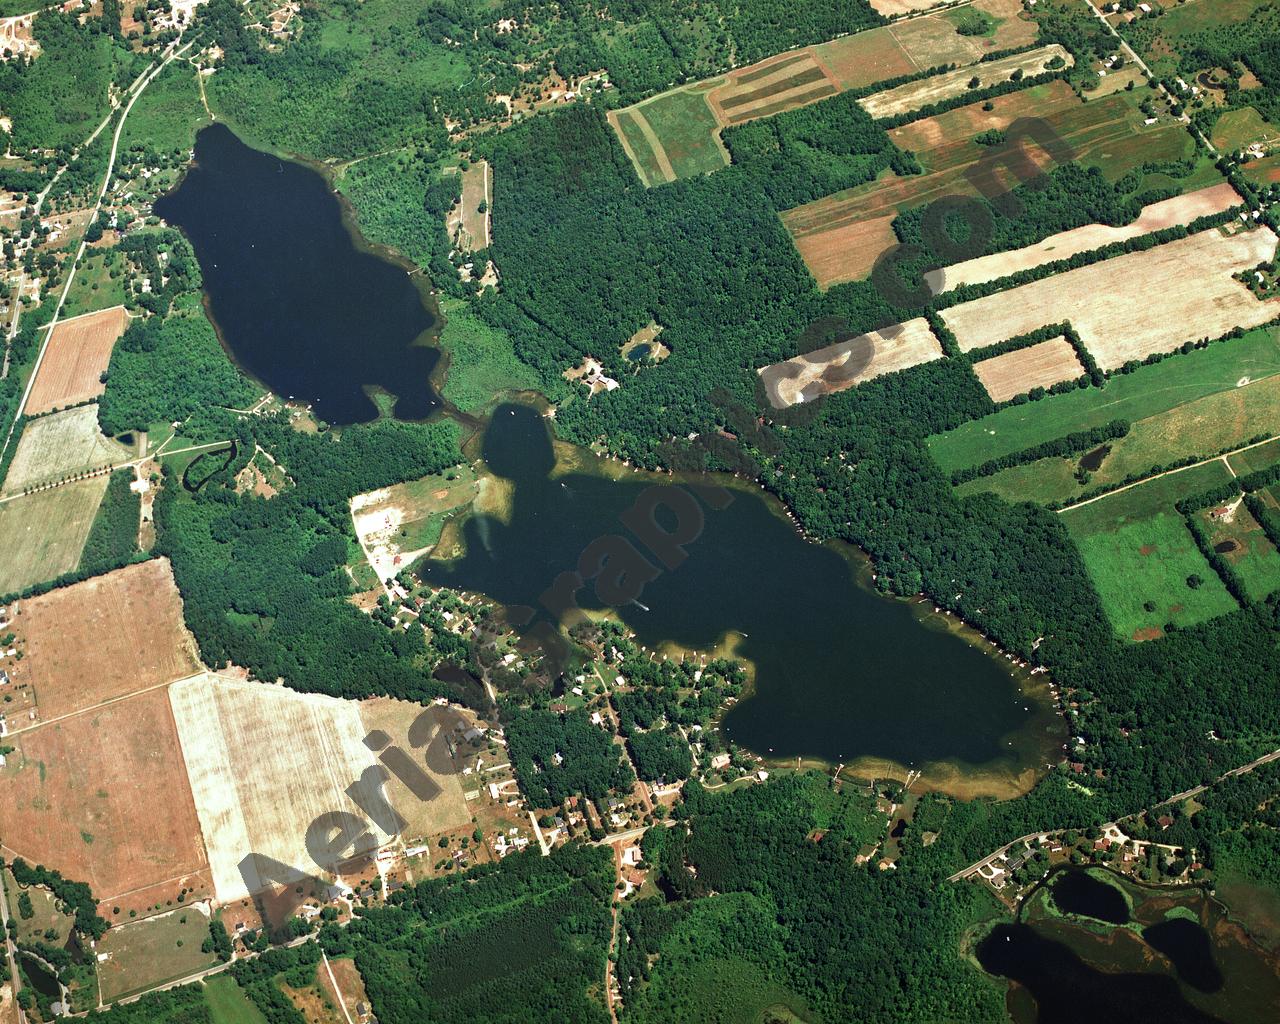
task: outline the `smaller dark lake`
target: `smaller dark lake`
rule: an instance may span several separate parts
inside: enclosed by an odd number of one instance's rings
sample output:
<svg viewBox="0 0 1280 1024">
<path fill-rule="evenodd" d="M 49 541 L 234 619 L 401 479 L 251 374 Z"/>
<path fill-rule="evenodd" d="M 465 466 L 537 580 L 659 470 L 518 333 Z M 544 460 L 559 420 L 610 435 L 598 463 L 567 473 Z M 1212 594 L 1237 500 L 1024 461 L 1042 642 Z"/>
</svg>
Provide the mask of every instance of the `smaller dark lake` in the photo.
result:
<svg viewBox="0 0 1280 1024">
<path fill-rule="evenodd" d="M 632 348 L 627 354 L 627 359 L 633 362 L 641 362 L 647 360 L 650 356 L 652 352 L 652 346 L 645 344 L 640 344 Z"/>
<path fill-rule="evenodd" d="M 1193 1007 L 1182 994 L 1174 977 L 1155 973 L 1114 973 L 1097 970 L 1083 961 L 1066 944 L 1043 937 L 1027 924 L 999 925 L 976 947 L 979 961 L 987 972 L 1014 980 L 1027 989 L 1035 1001 L 1037 1024 L 1079 1024 L 1083 1021 L 1130 1022 L 1160 1021 L 1164 1024 L 1211 1024 L 1218 1019 Z"/>
<path fill-rule="evenodd" d="M 60 998 L 61 991 L 57 977 L 44 967 L 42 963 L 35 960 L 30 956 L 23 956 L 21 963 L 23 969 L 34 988 L 46 997 L 55 1000 Z"/>
<path fill-rule="evenodd" d="M 1214 551 L 1217 553 L 1227 553 L 1236 549 L 1237 545 L 1234 540 L 1224 540 L 1214 545 Z"/>
<path fill-rule="evenodd" d="M 238 444 L 233 440 L 227 447 L 214 449 L 201 453 L 187 465 L 182 474 L 181 481 L 183 488 L 191 493 L 196 493 L 212 478 L 231 464 L 238 454 Z"/>
<path fill-rule="evenodd" d="M 1130 918 L 1129 908 L 1122 892 L 1116 887 L 1097 879 L 1083 871 L 1063 871 L 1051 887 L 1052 900 L 1062 912 L 1090 917 L 1113 924 L 1126 924 Z"/>
<path fill-rule="evenodd" d="M 1203 992 L 1218 992 L 1223 986 L 1225 980 L 1214 959 L 1212 945 L 1208 933 L 1198 922 L 1185 918 L 1174 918 L 1143 928 L 1142 937 L 1151 946 L 1171 960 L 1181 980 Z"/>
<path fill-rule="evenodd" d="M 1086 471 L 1091 472 L 1098 470 L 1111 450 L 1111 445 L 1103 445 L 1084 455 L 1080 461 L 1080 468 Z"/>
<path fill-rule="evenodd" d="M 359 240 L 344 217 L 342 205 L 322 176 L 310 168 L 246 146 L 225 125 L 213 124 L 197 135 L 194 161 L 178 188 L 155 203 L 156 214 L 182 229 L 191 242 L 203 273 L 207 309 L 227 350 L 244 370 L 281 396 L 311 403 L 318 418 L 341 426 L 375 419 L 379 412 L 369 392 L 393 395 L 391 413 L 401 419 L 424 419 L 440 404 L 429 380 L 440 353 L 426 343 L 435 322 L 424 283 Z"/>
</svg>

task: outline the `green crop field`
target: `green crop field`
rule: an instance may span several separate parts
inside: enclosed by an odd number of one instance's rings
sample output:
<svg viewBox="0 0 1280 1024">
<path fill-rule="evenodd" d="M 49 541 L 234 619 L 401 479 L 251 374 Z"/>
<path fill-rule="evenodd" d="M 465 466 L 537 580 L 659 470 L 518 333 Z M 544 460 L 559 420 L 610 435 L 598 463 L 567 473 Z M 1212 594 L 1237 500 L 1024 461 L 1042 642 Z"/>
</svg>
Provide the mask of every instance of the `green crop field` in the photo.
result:
<svg viewBox="0 0 1280 1024">
<path fill-rule="evenodd" d="M 1116 374 L 1103 389 L 1088 388 L 1005 409 L 928 439 L 929 450 L 941 468 L 948 473 L 1020 451 L 1073 432 L 1088 429 L 1121 417 L 1134 423 L 1202 397 L 1233 389 L 1245 376 L 1255 381 L 1280 373 L 1280 342 L 1274 329 L 1260 329 L 1242 337 L 1171 358 L 1128 374 Z"/>
<path fill-rule="evenodd" d="M 644 116 L 657 135 L 678 177 L 713 172 L 728 164 L 728 156 L 717 134 L 717 124 L 703 93 L 687 90 L 679 90 L 661 96 L 640 108 Z"/>
<path fill-rule="evenodd" d="M 1150 639 L 1162 634 L 1167 624 L 1191 625 L 1233 610 L 1238 606 L 1197 546 L 1182 516 L 1174 508 L 1175 501 L 1228 480 L 1230 475 L 1221 461 L 1169 475 L 1060 514 L 1077 545 L 1115 632 L 1128 639 Z M 1199 585 L 1192 587 L 1187 580 L 1199 576 Z"/>
<path fill-rule="evenodd" d="M 1221 553 L 1243 582 L 1250 598 L 1261 601 L 1280 588 L 1280 554 L 1244 503 L 1235 504 L 1229 517 L 1214 519 L 1208 509 L 1196 514 L 1207 528 L 1215 548 L 1231 546 Z"/>
<path fill-rule="evenodd" d="M 1133 423 L 1129 435 L 1109 443 L 1100 464 L 1081 482 L 1074 476 L 1082 456 L 1045 459 L 972 481 L 957 489 L 960 494 L 990 491 L 1012 501 L 1029 500 L 1047 504 L 1074 501 L 1090 490 L 1147 474 L 1151 469 L 1195 457 L 1210 458 L 1218 452 L 1248 444 L 1256 437 L 1280 432 L 1280 375 L 1250 385 L 1209 395 Z"/>
<path fill-rule="evenodd" d="M 204 981 L 204 1001 L 210 1012 L 214 1024 L 267 1024 L 266 1019 L 259 1009 L 250 1001 L 236 981 L 228 975 L 219 975 Z"/>
</svg>

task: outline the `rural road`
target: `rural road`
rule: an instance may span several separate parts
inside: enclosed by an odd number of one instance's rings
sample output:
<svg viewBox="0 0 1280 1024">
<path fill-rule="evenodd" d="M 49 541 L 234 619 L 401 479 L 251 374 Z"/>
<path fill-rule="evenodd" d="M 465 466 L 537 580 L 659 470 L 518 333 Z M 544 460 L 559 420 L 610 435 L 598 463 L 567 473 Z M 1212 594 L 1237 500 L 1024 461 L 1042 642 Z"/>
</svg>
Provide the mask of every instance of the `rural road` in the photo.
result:
<svg viewBox="0 0 1280 1024">
<path fill-rule="evenodd" d="M 9 915 L 7 900 L 7 888 L 4 882 L 3 873 L 0 871 L 0 924 L 4 929 L 6 952 L 12 986 L 13 996 L 15 1000 L 21 988 L 21 984 L 17 967 L 14 945 L 10 938 L 8 929 Z M 15 1005 L 19 1024 L 26 1024 L 25 1013 L 20 1006 Z"/>
<path fill-rule="evenodd" d="M 101 184 L 92 214 L 87 223 L 92 224 L 98 217 L 113 174 L 119 142 L 126 119 L 134 103 L 159 73 L 178 56 L 191 47 L 190 41 L 179 49 L 173 49 L 179 40 L 175 40 L 164 59 L 157 65 L 150 67 L 139 76 L 130 88 L 130 96 L 121 113 L 113 137 L 108 166 Z M 87 245 L 82 235 L 79 247 L 68 271 L 65 283 L 50 321 L 16 414 L 0 449 L 0 461 L 2 461 L 14 434 L 21 411 L 25 407 L 75 275 Z M 97 131 L 106 126 L 104 122 Z M 95 132 L 90 141 L 99 133 Z"/>
<path fill-rule="evenodd" d="M 1153 73 L 1150 68 L 1114 27 L 1108 21 L 1092 0 L 1085 0 L 1088 7 L 1118 42 L 1121 50 L 1127 58 L 1136 64 L 1153 83 L 1163 96 L 1172 103 L 1182 105 L 1180 100 L 1173 96 Z M 1184 111 L 1179 120 L 1190 129 L 1197 139 L 1216 157 L 1220 154 L 1208 138 L 1204 136 Z"/>
<path fill-rule="evenodd" d="M 1191 798 L 1230 778 L 1248 773 L 1265 764 L 1280 759 L 1280 749 L 1277 749 L 1246 764 L 1226 772 L 1212 781 L 1171 796 L 1151 806 L 1159 807 Z M 1011 841 L 980 860 L 947 877 L 949 882 L 955 882 L 967 877 L 987 866 L 1019 844 L 1045 834 L 1055 833 L 1064 829 L 1042 829 Z M 1101 826 L 1104 831 L 1136 816 L 1139 811 L 1107 823 Z"/>
<path fill-rule="evenodd" d="M 1218 461 L 1223 461 L 1233 476 L 1237 476 L 1227 461 L 1231 456 L 1280 440 L 1280 435 L 1274 435 L 1264 439 L 1200 461 L 1189 465 L 1167 470 L 1085 500 L 1065 506 L 1058 510 L 1059 514 L 1086 506 L 1093 503 L 1164 477 L 1200 467 Z"/>
</svg>

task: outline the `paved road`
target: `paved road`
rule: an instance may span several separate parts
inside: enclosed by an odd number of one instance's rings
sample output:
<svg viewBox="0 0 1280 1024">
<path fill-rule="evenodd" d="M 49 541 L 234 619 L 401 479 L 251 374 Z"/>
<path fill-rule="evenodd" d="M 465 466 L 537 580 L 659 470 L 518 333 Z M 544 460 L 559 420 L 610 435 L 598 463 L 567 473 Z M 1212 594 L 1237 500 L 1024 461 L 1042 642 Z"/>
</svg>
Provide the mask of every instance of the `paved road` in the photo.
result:
<svg viewBox="0 0 1280 1024">
<path fill-rule="evenodd" d="M 1280 759 L 1280 749 L 1277 749 L 1246 764 L 1225 773 L 1208 783 L 1197 786 L 1169 797 L 1151 806 L 1156 807 L 1164 806 L 1191 798 L 1230 778 L 1248 773 L 1265 764 Z M 967 877 L 992 863 L 1018 845 L 1041 835 L 1055 833 L 1063 829 L 1044 829 L 1020 837 L 1001 847 L 985 857 L 949 876 L 948 881 L 955 882 Z M 1103 825 L 1104 830 L 1137 816 L 1139 811 Z"/>
<path fill-rule="evenodd" d="M 101 184 L 89 223 L 97 219 L 113 173 L 119 142 L 126 119 L 134 103 L 152 81 L 174 59 L 192 46 L 190 42 L 175 50 L 176 40 L 170 46 L 168 53 L 159 64 L 149 67 L 131 86 L 129 98 L 120 115 L 113 137 L 108 166 Z M 83 236 L 69 270 L 52 318 L 47 326 L 45 335 L 18 408 L 20 412 L 25 406 L 72 283 L 77 268 L 87 246 Z M 0 449 L 0 462 L 12 440 L 18 420 L 16 416 Z M 89 140 L 92 141 L 105 125 L 105 121 Z"/>
</svg>

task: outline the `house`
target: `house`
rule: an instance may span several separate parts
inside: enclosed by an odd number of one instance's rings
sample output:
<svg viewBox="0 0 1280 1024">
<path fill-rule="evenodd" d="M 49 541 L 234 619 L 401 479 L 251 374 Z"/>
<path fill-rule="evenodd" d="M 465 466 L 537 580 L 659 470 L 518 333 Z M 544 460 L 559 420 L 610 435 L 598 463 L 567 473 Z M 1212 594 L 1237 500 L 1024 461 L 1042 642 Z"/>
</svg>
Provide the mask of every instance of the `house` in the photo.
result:
<svg viewBox="0 0 1280 1024">
<path fill-rule="evenodd" d="M 713 756 L 710 762 L 712 770 L 719 770 L 729 766 L 731 759 L 729 753 L 721 753 Z"/>
</svg>

